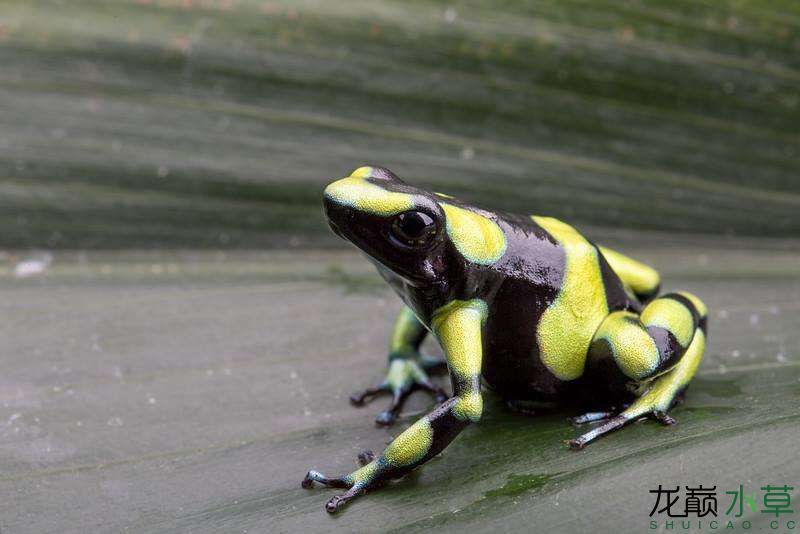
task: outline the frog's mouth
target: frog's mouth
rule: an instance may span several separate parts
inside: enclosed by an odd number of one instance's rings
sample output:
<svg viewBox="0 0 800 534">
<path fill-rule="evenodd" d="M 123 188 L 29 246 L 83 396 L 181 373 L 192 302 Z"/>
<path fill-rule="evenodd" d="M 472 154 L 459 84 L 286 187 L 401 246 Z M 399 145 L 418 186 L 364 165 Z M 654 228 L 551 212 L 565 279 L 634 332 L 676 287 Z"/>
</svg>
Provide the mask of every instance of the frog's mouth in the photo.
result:
<svg viewBox="0 0 800 534">
<path fill-rule="evenodd" d="M 339 237 L 344 240 L 349 241 L 334 222 L 333 221 L 329 219 L 328 222 L 329 226 L 334 233 L 335 234 Z"/>
<path fill-rule="evenodd" d="M 325 198 L 324 207 L 325 215 L 330 229 L 339 237 L 346 241 L 350 241 L 336 221 L 347 220 L 347 211 L 345 207 L 332 202 L 327 197 Z"/>
</svg>

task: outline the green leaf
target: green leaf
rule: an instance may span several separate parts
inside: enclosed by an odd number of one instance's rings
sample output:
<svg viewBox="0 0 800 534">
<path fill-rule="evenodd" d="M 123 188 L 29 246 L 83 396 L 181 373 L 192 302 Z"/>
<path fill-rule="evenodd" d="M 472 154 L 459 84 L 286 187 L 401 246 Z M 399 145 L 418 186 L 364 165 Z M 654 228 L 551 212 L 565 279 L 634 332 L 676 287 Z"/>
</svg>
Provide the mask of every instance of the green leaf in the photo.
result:
<svg viewBox="0 0 800 534">
<path fill-rule="evenodd" d="M 708 351 L 682 405 L 672 411 L 680 424 L 668 428 L 651 421 L 630 425 L 575 453 L 562 443 L 581 432 L 566 421 L 567 409 L 525 416 L 511 412 L 501 400 L 487 393 L 484 420 L 466 430 L 445 452 L 405 479 L 357 500 L 333 518 L 322 509 L 325 502 L 339 490 L 301 490 L 300 481 L 310 467 L 335 475 L 352 471 L 362 449 L 379 450 L 432 406 L 430 397 L 416 393 L 398 424 L 390 429 L 375 428 L 374 417 L 389 401 L 383 397 L 358 410 L 347 403 L 349 393 L 377 382 L 385 373 L 386 339 L 400 303 L 359 254 L 334 252 L 206 253 L 197 252 L 57 253 L 51 267 L 38 277 L 15 279 L 8 270 L 0 276 L 0 287 L 10 298 L 4 299 L 5 366 L 0 382 L 0 481 L 2 526 L 12 532 L 87 531 L 183 532 L 416 531 L 627 531 L 647 531 L 656 487 L 717 486 L 721 519 L 740 483 L 759 509 L 742 517 L 766 529 L 770 516 L 761 513 L 762 485 L 796 485 L 800 469 L 795 445 L 800 414 L 800 383 L 797 276 L 780 274 L 800 260 L 797 251 L 747 248 L 747 242 L 730 240 L 725 248 L 619 243 L 615 246 L 662 269 L 668 290 L 687 289 L 701 296 L 710 308 Z"/>
</svg>

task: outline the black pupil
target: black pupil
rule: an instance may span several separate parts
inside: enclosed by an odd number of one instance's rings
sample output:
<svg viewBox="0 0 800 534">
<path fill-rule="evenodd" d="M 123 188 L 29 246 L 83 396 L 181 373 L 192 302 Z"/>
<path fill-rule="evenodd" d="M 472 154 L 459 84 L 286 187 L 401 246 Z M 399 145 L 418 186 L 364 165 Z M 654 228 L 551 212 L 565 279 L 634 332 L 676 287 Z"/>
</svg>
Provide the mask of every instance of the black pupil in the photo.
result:
<svg viewBox="0 0 800 534">
<path fill-rule="evenodd" d="M 410 212 L 399 215 L 395 222 L 395 226 L 398 236 L 406 241 L 415 241 L 424 238 L 433 225 L 433 220 L 426 214 L 419 212 Z"/>
</svg>

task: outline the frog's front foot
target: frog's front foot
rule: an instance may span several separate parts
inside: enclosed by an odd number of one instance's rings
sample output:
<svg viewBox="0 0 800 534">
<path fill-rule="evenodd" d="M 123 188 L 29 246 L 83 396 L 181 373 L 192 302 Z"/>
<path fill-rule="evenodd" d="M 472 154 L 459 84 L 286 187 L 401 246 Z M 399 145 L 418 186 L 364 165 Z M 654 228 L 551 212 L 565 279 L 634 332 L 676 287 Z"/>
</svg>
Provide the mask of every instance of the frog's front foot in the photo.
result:
<svg viewBox="0 0 800 534">
<path fill-rule="evenodd" d="M 392 398 L 390 405 L 387 409 L 379 413 L 375 420 L 378 425 L 389 426 L 395 422 L 403 407 L 408 397 L 414 390 L 419 389 L 429 392 L 435 396 L 438 405 L 447 399 L 446 393 L 439 387 L 433 385 L 425 369 L 436 367 L 438 362 L 432 361 L 412 359 L 398 359 L 391 360 L 385 380 L 379 385 L 351 395 L 350 402 L 355 406 L 363 406 L 368 400 L 382 394 L 391 394 Z"/>
<path fill-rule="evenodd" d="M 350 501 L 367 491 L 381 486 L 384 481 L 378 480 L 369 481 L 367 475 L 375 470 L 375 454 L 370 450 L 365 450 L 358 454 L 357 458 L 360 469 L 348 475 L 333 478 L 328 477 L 316 470 L 309 470 L 301 482 L 301 488 L 310 489 L 317 483 L 326 487 L 347 489 L 348 491 L 343 494 L 335 496 L 328 500 L 325 506 L 327 512 L 333 514 Z"/>
<path fill-rule="evenodd" d="M 312 489 L 315 482 L 322 484 L 323 486 L 335 488 L 347 488 L 349 491 L 342 495 L 335 496 L 328 500 L 325 506 L 326 511 L 331 514 L 335 513 L 350 500 L 357 496 L 361 492 L 354 492 L 354 481 L 348 476 L 334 478 L 330 478 L 317 471 L 310 470 L 302 481 L 301 486 L 306 489 Z"/>
</svg>

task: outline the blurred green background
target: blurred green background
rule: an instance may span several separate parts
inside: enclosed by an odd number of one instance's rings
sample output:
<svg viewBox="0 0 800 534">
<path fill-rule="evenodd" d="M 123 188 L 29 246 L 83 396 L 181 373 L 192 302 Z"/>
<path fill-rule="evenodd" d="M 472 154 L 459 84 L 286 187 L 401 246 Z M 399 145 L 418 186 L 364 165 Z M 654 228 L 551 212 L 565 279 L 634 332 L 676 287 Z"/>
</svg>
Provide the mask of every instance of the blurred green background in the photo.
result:
<svg viewBox="0 0 800 534">
<path fill-rule="evenodd" d="M 800 181 L 797 176 L 800 149 L 800 3 L 789 1 L 764 2 L 679 0 L 675 2 L 550 0 L 536 2 L 326 1 L 218 0 L 4 0 L 0 16 L 0 248 L 209 248 L 322 245 L 334 243 L 322 219 L 320 200 L 323 184 L 366 162 L 386 165 L 408 180 L 498 208 L 559 216 L 584 225 L 691 233 L 792 237 L 800 236 Z"/>
</svg>

